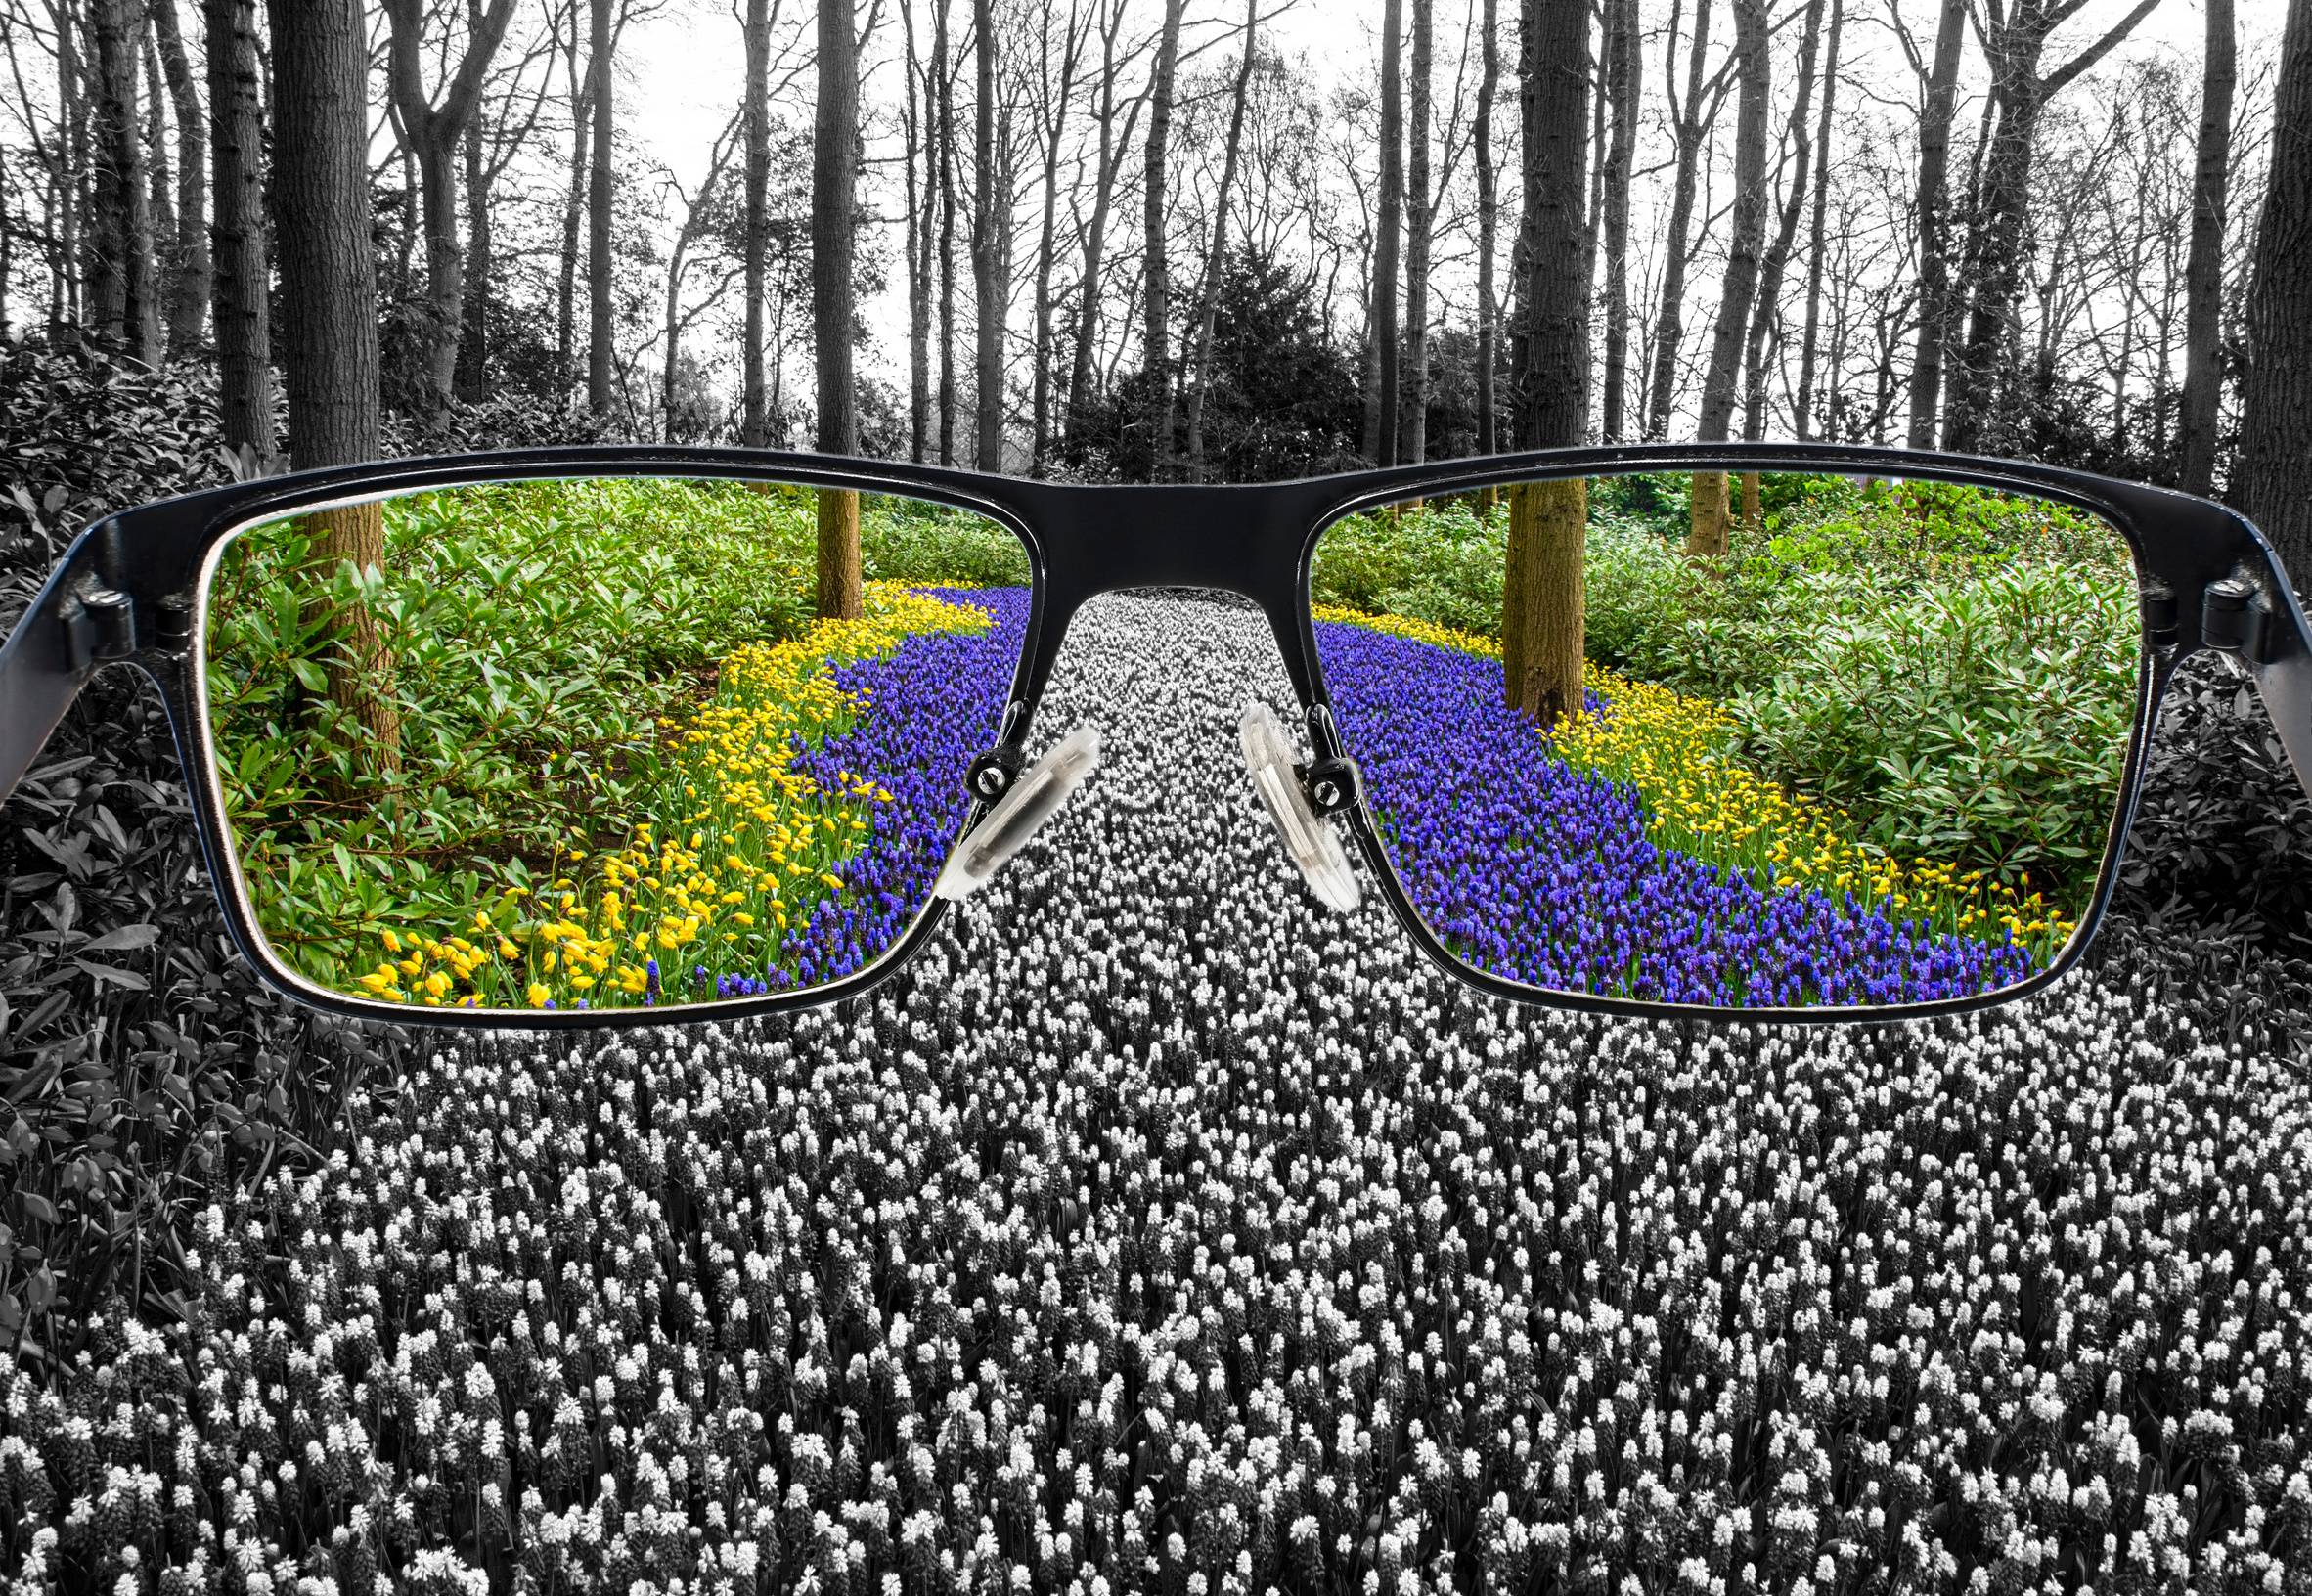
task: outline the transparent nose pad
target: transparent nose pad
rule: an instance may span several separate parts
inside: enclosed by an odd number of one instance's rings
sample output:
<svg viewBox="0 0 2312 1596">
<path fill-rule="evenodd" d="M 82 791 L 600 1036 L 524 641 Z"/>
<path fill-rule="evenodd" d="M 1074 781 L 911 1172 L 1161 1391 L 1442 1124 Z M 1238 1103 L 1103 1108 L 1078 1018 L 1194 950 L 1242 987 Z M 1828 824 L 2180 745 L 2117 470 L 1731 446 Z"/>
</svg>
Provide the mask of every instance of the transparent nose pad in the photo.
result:
<svg viewBox="0 0 2312 1596">
<path fill-rule="evenodd" d="M 1026 843 L 1096 767 L 1101 743 L 1096 729 L 1087 722 L 1071 731 L 1020 776 L 981 821 L 961 841 L 936 880 L 933 891 L 939 897 L 959 902 L 982 885 Z"/>
<path fill-rule="evenodd" d="M 1314 894 L 1329 907 L 1341 912 L 1352 912 L 1360 903 L 1360 889 L 1332 827 L 1311 808 L 1295 770 L 1296 751 L 1281 723 L 1267 703 L 1249 703 L 1240 722 L 1240 738 L 1253 784 L 1274 820 L 1287 850 Z"/>
</svg>

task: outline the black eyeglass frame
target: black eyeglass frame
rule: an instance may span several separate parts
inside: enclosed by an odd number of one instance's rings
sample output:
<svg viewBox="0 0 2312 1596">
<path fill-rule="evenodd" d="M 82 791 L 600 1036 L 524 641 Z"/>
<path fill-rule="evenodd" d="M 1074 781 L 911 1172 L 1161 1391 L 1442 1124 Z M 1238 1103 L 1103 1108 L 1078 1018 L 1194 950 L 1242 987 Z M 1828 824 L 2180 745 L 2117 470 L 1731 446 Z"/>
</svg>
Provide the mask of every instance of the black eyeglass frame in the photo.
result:
<svg viewBox="0 0 2312 1596">
<path fill-rule="evenodd" d="M 287 515 L 433 489 L 510 481 L 635 476 L 763 481 L 911 497 L 980 514 L 1020 536 L 1032 566 L 1030 618 L 997 745 L 974 763 L 966 834 L 1026 762 L 1024 745 L 1073 615 L 1090 598 L 1117 590 L 1194 586 L 1247 597 L 1270 622 L 1313 754 L 1304 776 L 1317 813 L 1342 815 L 1395 917 L 1430 960 L 1476 989 L 1519 1003 L 1627 1017 L 1757 1024 L 1859 1023 L 1975 1011 L 2022 999 L 2059 980 L 2083 956 L 2107 909 L 2138 799 L 2151 730 L 2178 663 L 2203 646 L 2229 654 L 2251 676 L 2305 791 L 2312 795 L 2312 632 L 2276 552 L 2252 524 L 2223 505 L 2180 493 L 2035 464 L 1864 446 L 1730 443 L 1602 447 L 1480 457 L 1262 485 L 1078 485 L 925 466 L 787 452 L 675 446 L 529 449 L 377 463 L 258 479 L 145 505 L 99 519 L 76 538 L 0 649 L 0 800 L 12 793 L 86 681 L 105 663 L 133 663 L 159 690 L 186 774 L 202 849 L 236 948 L 276 991 L 339 1016 L 464 1029 L 573 1030 L 742 1018 L 823 1005 L 865 994 L 908 964 L 942 920 L 948 901 L 934 897 L 886 953 L 852 976 L 797 992 L 654 1009 L 570 1010 L 419 1008 L 329 991 L 289 970 L 257 928 L 231 836 L 197 672 L 204 652 L 206 587 L 218 552 L 234 533 Z M 1341 517 L 1393 503 L 1538 481 L 1629 472 L 1693 470 L 1836 473 L 1951 483 L 2031 494 L 2100 515 L 2122 533 L 2135 556 L 2144 628 L 2131 745 L 2096 892 L 2073 936 L 2046 970 L 1991 994 L 1911 1004 L 1740 1008 L 1655 1002 L 1535 987 L 1497 978 L 1452 954 L 1413 908 L 1374 826 L 1326 695 L 1307 592 L 1321 534 Z"/>
</svg>

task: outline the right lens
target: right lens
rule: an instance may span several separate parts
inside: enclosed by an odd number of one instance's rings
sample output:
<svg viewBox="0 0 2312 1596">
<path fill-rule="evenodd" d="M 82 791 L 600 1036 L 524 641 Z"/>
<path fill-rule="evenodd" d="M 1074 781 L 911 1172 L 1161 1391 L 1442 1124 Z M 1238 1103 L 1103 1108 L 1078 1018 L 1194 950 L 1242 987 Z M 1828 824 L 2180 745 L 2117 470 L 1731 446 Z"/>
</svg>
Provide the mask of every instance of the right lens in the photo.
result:
<svg viewBox="0 0 2312 1596">
<path fill-rule="evenodd" d="M 1014 533 L 976 515 L 918 501 L 786 484 L 627 477 L 465 485 L 327 509 L 243 530 L 221 549 L 207 591 L 202 683 L 227 817 L 255 921 L 285 966 L 327 990 L 422 1006 L 518 1010 L 683 1005 L 823 986 L 866 968 L 914 923 L 969 809 L 965 769 L 994 740 L 1019 658 L 1030 602 L 1028 555 Z M 859 611 L 848 618 L 817 611 L 847 590 Z"/>
<path fill-rule="evenodd" d="M 2142 631 L 2137 578 L 2124 536 L 2096 516 L 2053 501 L 1977 486 L 1799 473 L 1658 472 L 1536 482 L 1359 513 L 1325 530 L 1312 574 L 1318 652 L 1341 734 L 1362 771 L 1385 849 L 1417 912 L 1454 954 L 1480 970 L 1540 989 L 1714 1008 L 1895 1005 L 1997 993 L 2055 961 L 2092 901 L 2114 819 L 2138 697 Z"/>
</svg>

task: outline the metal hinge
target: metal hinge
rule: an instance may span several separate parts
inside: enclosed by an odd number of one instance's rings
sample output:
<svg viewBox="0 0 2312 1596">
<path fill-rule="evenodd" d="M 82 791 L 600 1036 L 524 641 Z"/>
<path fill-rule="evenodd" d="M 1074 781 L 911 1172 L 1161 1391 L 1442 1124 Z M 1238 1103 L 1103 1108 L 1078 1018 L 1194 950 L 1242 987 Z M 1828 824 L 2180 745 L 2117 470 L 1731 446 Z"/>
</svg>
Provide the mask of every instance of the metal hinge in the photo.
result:
<svg viewBox="0 0 2312 1596">
<path fill-rule="evenodd" d="M 183 596 L 171 595 L 147 609 L 126 593 L 98 583 L 67 598 L 61 609 L 68 667 L 74 674 L 104 663 L 126 659 L 147 648 L 173 653 L 185 651 L 191 641 L 191 602 Z"/>
<path fill-rule="evenodd" d="M 2268 623 L 2270 611 L 2259 585 L 2247 577 L 2232 576 L 2210 583 L 2202 593 L 2201 642 L 2211 649 L 2238 655 L 2245 664 L 2270 664 L 2265 649 L 2272 631 Z"/>
</svg>

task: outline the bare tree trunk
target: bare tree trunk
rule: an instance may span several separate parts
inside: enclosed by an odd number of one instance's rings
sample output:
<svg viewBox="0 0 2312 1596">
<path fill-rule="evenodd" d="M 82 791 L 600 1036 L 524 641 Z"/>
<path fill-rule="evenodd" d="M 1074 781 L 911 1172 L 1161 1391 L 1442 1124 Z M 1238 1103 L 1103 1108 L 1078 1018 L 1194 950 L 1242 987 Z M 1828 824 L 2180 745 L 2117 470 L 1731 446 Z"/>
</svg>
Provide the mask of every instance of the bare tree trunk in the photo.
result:
<svg viewBox="0 0 2312 1596">
<path fill-rule="evenodd" d="M 1755 442 L 1764 436 L 1765 372 L 1769 342 L 1779 351 L 1780 341 L 1774 332 L 1779 313 L 1781 286 L 1802 209 L 1807 199 L 1812 148 L 1808 119 L 1821 36 L 1824 0 L 1809 0 L 1800 53 L 1800 78 L 1784 138 L 1785 147 L 1795 150 L 1790 187 L 1782 202 L 1776 231 L 1766 249 L 1752 316 L 1745 362 L 1744 439 Z"/>
<path fill-rule="evenodd" d="M 215 210 L 212 318 L 218 354 L 222 430 L 226 448 L 249 447 L 260 463 L 269 463 L 275 452 L 270 379 L 269 277 L 265 248 L 264 193 L 259 163 L 261 92 L 255 33 L 255 0 L 204 0 L 205 51 L 211 124 L 209 144 Z"/>
<path fill-rule="evenodd" d="M 1477 167 L 1478 209 L 1477 449 L 1480 456 L 1499 453 L 1495 369 L 1499 353 L 1493 260 L 1497 245 L 1498 199 L 1492 137 L 1492 113 L 1499 83 L 1496 0 L 1483 0 L 1482 68 L 1474 138 Z M 1489 506 L 1491 490 L 1486 490 Z"/>
<path fill-rule="evenodd" d="M 1374 340 L 1378 374 L 1379 450 L 1376 464 L 1385 466 L 1398 464 L 1401 389 L 1401 349 L 1398 314 L 1399 253 L 1403 193 L 1401 49 L 1403 0 L 1384 0 L 1383 37 L 1381 43 L 1381 149 L 1379 160 L 1379 203 L 1372 289 Z"/>
<path fill-rule="evenodd" d="M 1524 214 L 1520 268 L 1524 322 L 1516 394 L 1520 448 L 1577 447 L 1587 440 L 1589 363 L 1589 286 L 1579 270 L 1587 252 L 1585 201 L 1589 76 L 1587 8 L 1541 0 L 1524 0 L 1521 26 Z M 1578 479 L 1520 485 L 1510 495 L 1501 635 L 1506 701 L 1546 730 L 1582 707 L 1585 483 Z"/>
<path fill-rule="evenodd" d="M 1092 210 L 1084 240 L 1084 264 L 1077 304 L 1074 358 L 1068 392 L 1068 435 L 1072 442 L 1081 436 L 1089 419 L 1088 409 L 1092 393 L 1094 348 L 1098 337 L 1099 288 L 1106 234 L 1116 180 L 1143 96 L 1134 101 L 1121 135 L 1114 129 L 1118 74 L 1116 47 L 1124 19 L 1126 0 L 1116 0 L 1102 21 L 1102 59 L 1099 122 L 1099 153 Z"/>
<path fill-rule="evenodd" d="M 1666 82 L 1672 90 L 1676 152 L 1671 209 L 1654 342 L 1652 373 L 1643 436 L 1651 441 L 1666 438 L 1675 388 L 1677 361 L 1684 329 L 1683 308 L 1689 239 L 1703 148 L 1710 124 L 1703 106 L 1706 90 L 1705 67 L 1712 0 L 1697 0 L 1683 106 L 1674 101 L 1674 76 L 1666 71 Z M 1675 41 L 1675 11 L 1672 7 L 1671 48 Z"/>
<path fill-rule="evenodd" d="M 592 114 L 595 99 L 592 69 L 581 75 L 581 20 L 589 0 L 569 0 L 570 36 L 566 61 L 573 134 L 563 209 L 556 310 L 556 372 L 565 399 L 576 381 L 576 289 L 580 238 L 589 187 L 589 158 Z M 560 11 L 554 16 L 558 38 Z"/>
<path fill-rule="evenodd" d="M 939 99 L 940 253 L 939 441 L 939 465 L 952 466 L 955 460 L 955 427 L 957 397 L 954 364 L 956 332 L 955 295 L 956 274 L 955 232 L 956 205 L 954 75 L 949 62 L 948 39 L 949 0 L 938 0 L 934 33 L 933 69 Z"/>
<path fill-rule="evenodd" d="M 857 402 L 853 367 L 855 313 L 854 274 L 860 101 L 857 40 L 852 4 L 822 0 L 818 10 L 819 73 L 814 139 L 812 220 L 814 326 L 817 369 L 818 451 L 851 457 L 858 453 Z M 818 574 L 816 612 L 823 617 L 857 620 L 863 613 L 862 560 L 859 538 L 859 498 L 855 492 L 827 489 L 818 494 Z"/>
<path fill-rule="evenodd" d="M 1845 0 L 1832 0 L 1822 85 L 1822 101 L 1816 132 L 1816 173 L 1809 234 L 1807 287 L 1798 388 L 1794 403 L 1796 437 L 1804 442 L 1812 436 L 1813 400 L 1826 243 L 1827 204 L 1830 186 L 1830 138 L 1835 103 Z"/>
<path fill-rule="evenodd" d="M 489 395 L 488 349 L 489 280 L 494 268 L 494 240 L 487 147 L 490 138 L 477 105 L 476 112 L 467 118 L 463 139 L 464 177 L 467 235 L 460 309 L 462 324 L 456 347 L 458 370 L 456 390 L 462 401 L 472 405 Z M 484 22 L 479 0 L 468 0 L 468 33 L 478 33 Z"/>
<path fill-rule="evenodd" d="M 212 269 L 208 240 L 205 120 L 181 33 L 175 0 L 153 0 L 152 17 L 177 124 L 177 177 L 175 260 L 166 312 L 169 357 L 176 360 L 191 355 L 200 341 Z"/>
<path fill-rule="evenodd" d="M 2179 484 L 2185 492 L 2204 495 L 2210 491 L 2214 469 L 2221 377 L 2219 346 L 2222 300 L 2223 246 L 2228 198 L 2232 106 L 2237 76 L 2237 43 L 2232 0 L 2205 0 L 2206 54 L 2197 155 L 2192 233 L 2187 266 L 2186 373 L 2182 409 L 2182 466 Z"/>
<path fill-rule="evenodd" d="M 612 173 L 614 118 L 611 0 L 591 0 L 590 48 L 593 66 L 588 217 L 588 286 L 590 320 L 588 357 L 588 406 L 598 419 L 610 413 L 613 352 Z"/>
<path fill-rule="evenodd" d="M 296 312 L 285 319 L 284 360 L 293 467 L 299 470 L 375 460 L 379 442 L 379 363 L 368 173 L 368 38 L 358 0 L 302 0 L 296 5 L 271 5 L 274 131 L 273 214 L 283 291 Z M 329 698 L 353 717 L 364 734 L 353 751 L 357 767 L 373 777 L 390 777 L 399 771 L 399 721 L 391 690 L 392 661 L 370 610 L 357 604 L 333 617 L 334 643 L 326 660 Z M 383 563 L 383 528 L 379 506 L 375 502 L 312 514 L 308 523 L 320 534 L 314 557 L 325 572 L 348 558 L 361 570 Z"/>
<path fill-rule="evenodd" d="M 744 71 L 744 328 L 742 337 L 742 388 L 741 446 L 754 450 L 770 446 L 765 375 L 765 292 L 770 241 L 768 196 L 770 158 L 769 85 L 771 0 L 747 0 L 743 28 Z M 914 460 L 922 460 L 921 383 L 919 374 L 916 386 Z M 911 230 L 910 261 L 911 309 L 920 296 L 912 234 Z M 909 219 L 911 231 L 917 224 L 914 215 L 912 126 L 911 118 Z M 914 67 L 911 25 L 909 71 L 911 112 Z"/>
<path fill-rule="evenodd" d="M 1735 193 L 1731 240 L 1699 419 L 1698 442 L 1724 441 L 1728 436 L 1744 331 L 1756 289 L 1765 212 L 1765 126 L 1770 86 L 1765 0 L 1734 0 L 1739 89 L 1735 159 Z M 1688 555 L 1723 555 L 1728 550 L 1730 519 L 1725 507 L 1726 484 L 1723 472 L 1696 471 L 1692 476 Z"/>
<path fill-rule="evenodd" d="M 1069 96 L 1083 40 L 1077 4 L 1072 0 L 1063 34 L 1062 58 L 1056 93 L 1052 92 L 1049 75 L 1048 9 L 1045 12 L 1044 56 L 1038 80 L 1047 98 L 1038 113 L 1044 148 L 1044 199 L 1034 292 L 1035 327 L 1032 382 L 1032 435 L 1030 474 L 1039 478 L 1046 474 L 1050 440 L 1051 358 L 1053 335 L 1051 281 L 1055 261 L 1058 191 L 1057 176 Z"/>
<path fill-rule="evenodd" d="M 2049 101 L 2114 48 L 2160 0 L 2142 0 L 2105 35 L 2053 73 L 2042 76 L 2038 66 L 2049 32 L 2077 9 L 2064 0 L 2014 0 L 2003 25 L 1994 17 L 1984 36 L 2000 113 L 1983 171 L 1980 200 L 1968 249 L 1974 270 L 1967 335 L 1946 411 L 1945 449 L 1961 452 L 2008 446 L 2011 427 L 1995 411 L 2005 388 L 2001 380 L 2004 354 L 2011 340 L 2022 288 L 2031 175 L 2039 117 Z"/>
<path fill-rule="evenodd" d="M 1004 412 L 1004 337 L 1009 286 L 1004 280 L 1001 237 L 1007 208 L 996 147 L 996 34 L 992 0 L 974 0 L 976 83 L 975 200 L 971 243 L 977 317 L 977 355 L 975 372 L 976 466 L 983 471 L 1001 472 Z"/>
<path fill-rule="evenodd" d="M 459 335 L 463 321 L 464 262 L 458 228 L 458 200 L 455 161 L 459 143 L 477 110 L 483 79 L 512 16 L 513 0 L 492 0 L 486 15 L 473 7 L 467 48 L 438 108 L 427 98 L 422 71 L 425 0 L 381 0 L 390 27 L 388 81 L 405 139 L 417 161 L 422 193 L 426 251 L 427 312 L 422 342 L 426 402 L 437 409 L 451 401 L 455 384 Z"/>
<path fill-rule="evenodd" d="M 1225 249 L 1228 208 L 1238 166 L 1245 111 L 1254 65 L 1257 37 L 1258 0 L 1247 0 L 1243 52 L 1235 85 L 1222 175 L 1216 197 L 1214 232 L 1199 291 L 1197 343 L 1194 356 L 1194 384 L 1187 403 L 1187 452 L 1190 480 L 1203 481 L 1206 477 L 1202 424 L 1206 392 L 1210 377 L 1212 347 Z"/>
<path fill-rule="evenodd" d="M 1947 323 L 1949 198 L 1948 157 L 1966 19 L 1966 0 L 1943 0 L 1932 67 L 1928 75 L 1920 134 L 1920 161 L 1917 201 L 1920 247 L 1919 327 L 1909 387 L 1908 448 L 1933 449 L 1943 370 L 1943 337 Z"/>
<path fill-rule="evenodd" d="M 2312 453 L 2304 445 L 2312 433 L 2312 0 L 2290 0 L 2275 92 L 2271 164 L 2261 210 L 2247 308 L 2247 357 L 2241 388 L 2242 422 L 2238 458 L 2231 473 L 2230 501 L 2268 536 L 2299 594 L 2312 592 Z"/>
<path fill-rule="evenodd" d="M 1400 463 L 1416 464 L 1425 460 L 1428 390 L 1428 307 L 1433 222 L 1430 162 L 1433 32 L 1433 0 L 1412 0 L 1411 125 L 1408 140 L 1406 288 L 1403 397 L 1398 456 Z"/>
<path fill-rule="evenodd" d="M 1607 94 L 1613 107 L 1603 182 L 1602 226 L 1606 258 L 1606 340 L 1602 388 L 1601 440 L 1608 443 L 1623 442 L 1631 311 L 1628 275 L 1629 207 L 1642 74 L 1642 57 L 1636 0 L 1608 0 L 1605 42 Z"/>
<path fill-rule="evenodd" d="M 143 140 L 138 118 L 137 51 L 142 10 L 134 0 L 93 0 L 94 85 L 92 130 L 95 153 L 89 239 L 92 318 L 99 332 L 114 340 L 123 356 L 156 367 L 163 350 Z"/>
<path fill-rule="evenodd" d="M 1163 24 L 1151 79 L 1150 125 L 1145 151 L 1144 214 L 1145 246 L 1144 377 L 1151 442 L 1150 481 L 1164 481 L 1172 475 L 1174 416 L 1168 333 L 1170 295 L 1169 258 L 1166 244 L 1167 170 L 1174 87 L 1184 0 L 1166 0 Z"/>
</svg>

